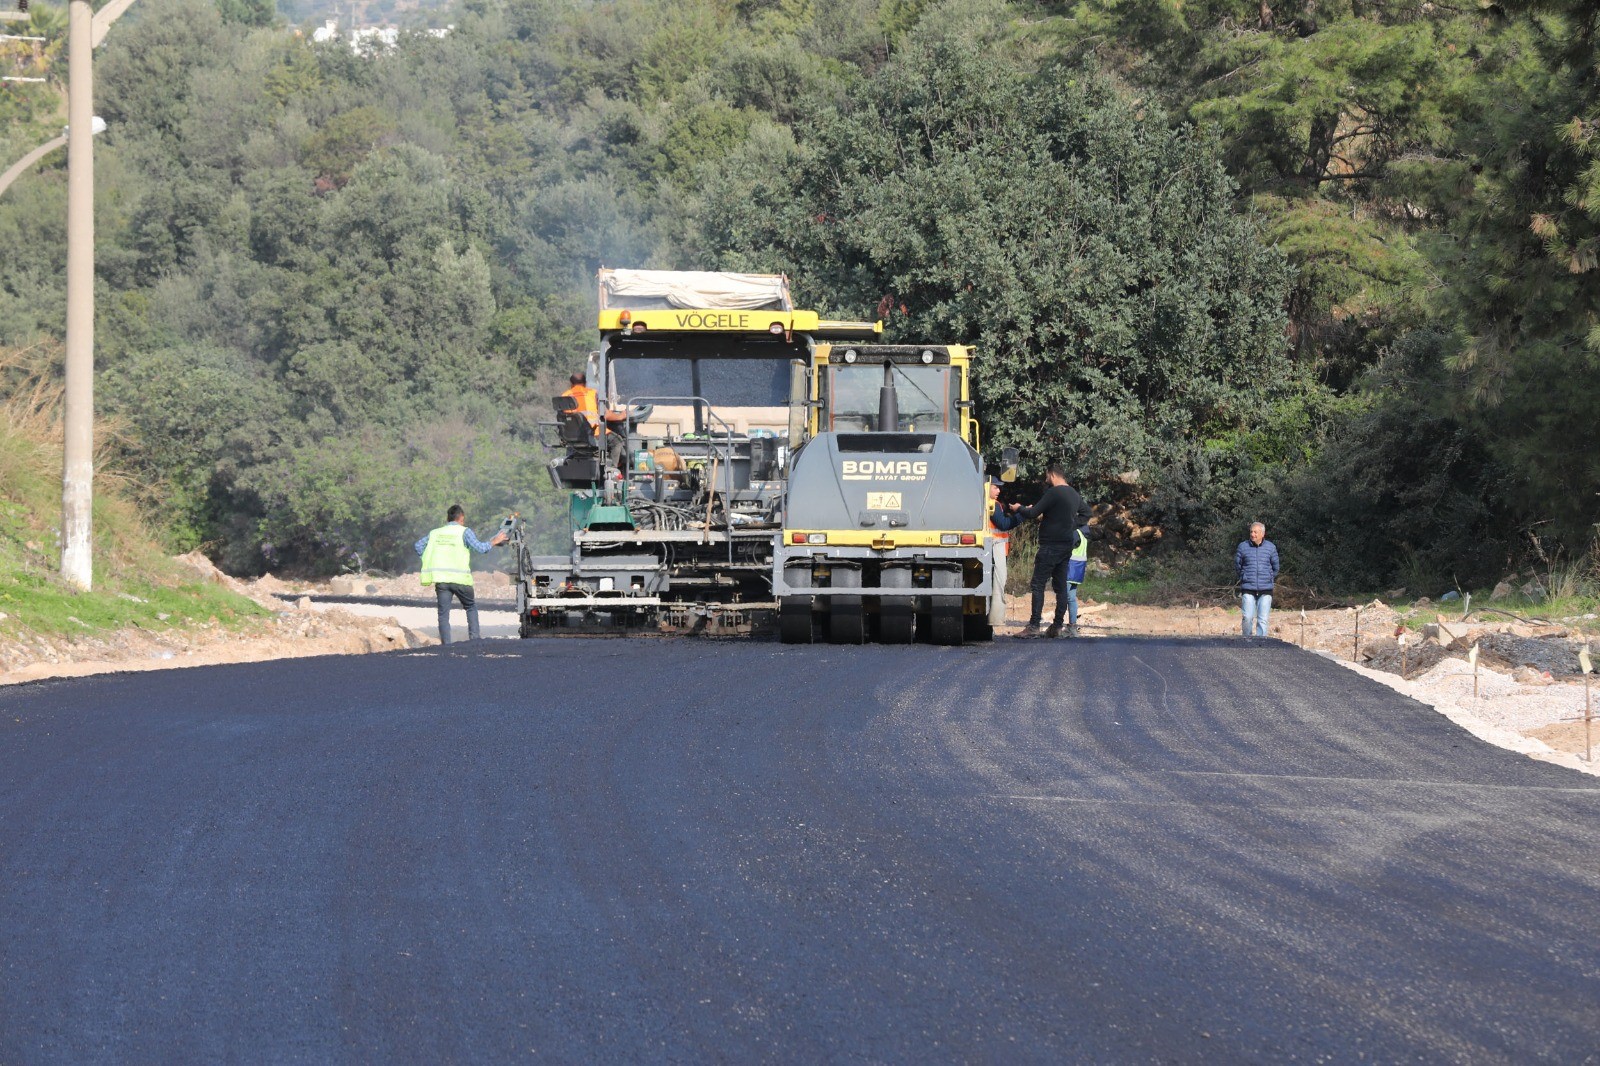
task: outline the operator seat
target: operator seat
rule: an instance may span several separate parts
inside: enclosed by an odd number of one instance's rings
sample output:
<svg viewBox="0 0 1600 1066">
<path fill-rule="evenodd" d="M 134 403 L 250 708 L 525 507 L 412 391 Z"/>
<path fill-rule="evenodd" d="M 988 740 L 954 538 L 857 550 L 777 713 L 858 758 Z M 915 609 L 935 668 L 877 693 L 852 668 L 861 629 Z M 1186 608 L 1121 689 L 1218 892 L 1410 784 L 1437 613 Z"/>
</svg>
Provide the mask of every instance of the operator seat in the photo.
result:
<svg viewBox="0 0 1600 1066">
<path fill-rule="evenodd" d="M 568 396 L 553 397 L 552 403 L 555 411 L 558 440 L 565 448 L 565 456 L 550 459 L 550 473 L 558 489 L 594 489 L 602 484 L 604 472 L 594 428 L 578 409 L 576 399 Z"/>
<path fill-rule="evenodd" d="M 553 397 L 552 402 L 557 418 L 559 440 L 572 452 L 580 450 L 592 451 L 596 450 L 596 436 L 594 428 L 577 408 L 577 399 L 567 396 Z"/>
</svg>

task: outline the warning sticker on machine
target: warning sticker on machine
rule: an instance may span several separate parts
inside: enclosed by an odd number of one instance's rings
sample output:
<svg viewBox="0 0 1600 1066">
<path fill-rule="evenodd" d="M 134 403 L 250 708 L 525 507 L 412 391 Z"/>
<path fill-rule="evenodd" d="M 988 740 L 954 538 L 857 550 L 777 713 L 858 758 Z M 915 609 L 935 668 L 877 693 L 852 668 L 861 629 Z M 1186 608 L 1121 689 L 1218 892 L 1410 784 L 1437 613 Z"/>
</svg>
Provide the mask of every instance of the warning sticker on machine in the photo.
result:
<svg viewBox="0 0 1600 1066">
<path fill-rule="evenodd" d="M 902 494 L 898 492 L 868 492 L 866 506 L 868 510 L 902 510 Z"/>
</svg>

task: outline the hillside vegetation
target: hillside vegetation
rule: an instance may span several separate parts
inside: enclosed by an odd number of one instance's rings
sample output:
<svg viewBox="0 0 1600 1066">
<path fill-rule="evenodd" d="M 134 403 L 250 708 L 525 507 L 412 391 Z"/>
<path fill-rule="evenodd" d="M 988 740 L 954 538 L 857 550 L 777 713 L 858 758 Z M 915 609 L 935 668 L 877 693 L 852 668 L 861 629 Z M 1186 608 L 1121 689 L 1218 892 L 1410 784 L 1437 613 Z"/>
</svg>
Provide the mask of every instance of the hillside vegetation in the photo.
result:
<svg viewBox="0 0 1600 1066">
<path fill-rule="evenodd" d="M 262 3 L 144 0 L 112 31 L 97 63 L 98 109 L 111 128 L 97 143 L 100 403 L 126 428 L 125 470 L 157 491 L 172 546 L 201 548 L 233 572 L 407 566 L 410 542 L 458 500 L 481 525 L 514 508 L 552 535 L 565 526 L 535 429 L 559 383 L 593 345 L 593 273 L 599 265 L 786 271 L 800 300 L 830 315 L 885 318 L 889 339 L 974 343 L 986 443 L 1018 445 L 1032 473 L 1057 457 L 1139 551 L 1221 585 L 1246 521 L 1261 516 L 1303 588 L 1487 587 L 1511 572 L 1588 558 L 1600 472 L 1597 144 L 1596 9 L 1568 0 L 1459 6 L 1348 0 L 1165 3 L 884 0 L 464 0 L 436 13 L 456 30 L 367 56 L 297 36 Z M 0 345 L 59 339 L 64 311 L 64 159 L 53 160 L 0 199 Z M 14 159 L 58 124 L 58 85 L 0 91 L 0 145 Z M 36 2 L 39 32 L 58 36 L 56 9 Z"/>
<path fill-rule="evenodd" d="M 58 530 L 62 465 L 58 390 L 20 367 L 32 361 L 27 353 L 12 353 L 9 362 L 0 357 L 0 377 L 9 388 L 0 410 L 0 614 L 0 639 L 16 641 L 36 637 L 79 637 L 131 625 L 155 631 L 201 624 L 233 625 L 269 613 L 246 598 L 196 579 L 195 573 L 168 559 L 131 496 L 129 483 L 106 470 L 96 478 L 94 511 L 96 588 L 91 593 L 80 592 L 60 582 Z"/>
</svg>

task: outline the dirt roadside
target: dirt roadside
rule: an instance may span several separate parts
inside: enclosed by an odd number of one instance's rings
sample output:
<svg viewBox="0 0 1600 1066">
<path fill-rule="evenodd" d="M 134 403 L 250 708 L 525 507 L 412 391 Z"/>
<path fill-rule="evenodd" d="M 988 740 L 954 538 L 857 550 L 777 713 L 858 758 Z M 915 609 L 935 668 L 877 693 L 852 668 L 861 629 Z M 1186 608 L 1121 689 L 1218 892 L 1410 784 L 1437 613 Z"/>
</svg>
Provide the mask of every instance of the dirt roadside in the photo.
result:
<svg viewBox="0 0 1600 1066">
<path fill-rule="evenodd" d="M 1587 641 L 1580 628 L 1594 620 L 1576 619 L 1567 624 L 1529 625 L 1513 621 L 1433 622 L 1418 632 L 1401 624 L 1438 616 L 1416 608 L 1402 613 L 1377 600 L 1356 609 L 1275 612 L 1270 636 L 1322 654 L 1432 707 L 1487 742 L 1591 773 L 1600 773 L 1600 756 L 1592 764 L 1582 758 L 1591 737 L 1600 753 L 1600 727 L 1585 735 L 1585 685 L 1577 654 Z M 241 592 L 273 613 L 232 631 L 212 622 L 188 631 L 134 629 L 70 639 L 23 638 L 0 642 L 0 685 L 110 672 L 174 668 L 319 655 L 349 655 L 437 644 L 430 607 L 344 606 L 313 601 L 312 596 L 339 595 L 417 598 L 422 594 L 414 575 L 395 578 L 353 577 L 318 583 L 287 583 L 270 576 L 243 582 L 224 575 L 199 555 L 182 557 L 201 577 Z M 1085 595 L 1081 631 L 1086 639 L 1115 635 L 1225 637 L 1239 640 L 1239 612 L 1218 606 L 1139 606 L 1100 603 Z M 486 636 L 510 636 L 516 631 L 503 613 L 515 596 L 506 574 L 481 574 L 478 591 Z M 1001 639 L 1020 639 L 1026 607 L 1013 596 L 1009 621 L 996 635 Z M 1467 655 L 1475 644 L 1480 649 L 1475 674 Z"/>
<path fill-rule="evenodd" d="M 246 596 L 273 613 L 228 629 L 214 619 L 191 629 L 147 629 L 136 627 L 69 638 L 26 634 L 0 639 L 0 685 L 103 673 L 176 668 L 321 655 L 359 654 L 438 643 L 435 636 L 392 619 L 313 602 L 306 595 L 327 591 L 325 586 L 287 584 L 270 576 L 254 581 L 240 581 L 223 574 L 197 552 L 177 560 L 192 568 L 198 577 Z M 295 594 L 295 599 L 284 599 L 278 594 Z"/>
</svg>

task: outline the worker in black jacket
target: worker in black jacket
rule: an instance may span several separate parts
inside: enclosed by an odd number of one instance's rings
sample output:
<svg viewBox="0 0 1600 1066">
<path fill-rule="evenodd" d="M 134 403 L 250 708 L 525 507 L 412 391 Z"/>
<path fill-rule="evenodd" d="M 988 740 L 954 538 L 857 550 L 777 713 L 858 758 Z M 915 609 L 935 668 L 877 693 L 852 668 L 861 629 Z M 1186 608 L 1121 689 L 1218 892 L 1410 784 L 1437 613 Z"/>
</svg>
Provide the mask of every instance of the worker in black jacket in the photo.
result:
<svg viewBox="0 0 1600 1066">
<path fill-rule="evenodd" d="M 1056 595 L 1054 621 L 1045 634 L 1052 638 L 1061 636 L 1063 617 L 1067 617 L 1069 638 L 1078 636 L 1076 587 L 1068 581 L 1068 565 L 1091 516 L 1089 508 L 1079 493 L 1067 483 L 1064 467 L 1053 463 L 1047 470 L 1047 487 L 1038 502 L 1017 512 L 1021 519 L 1041 518 L 1038 549 L 1034 564 L 1031 586 L 1032 599 L 1030 619 L 1024 630 L 1023 636 L 1036 636 L 1040 629 L 1046 583 L 1052 584 Z"/>
</svg>

